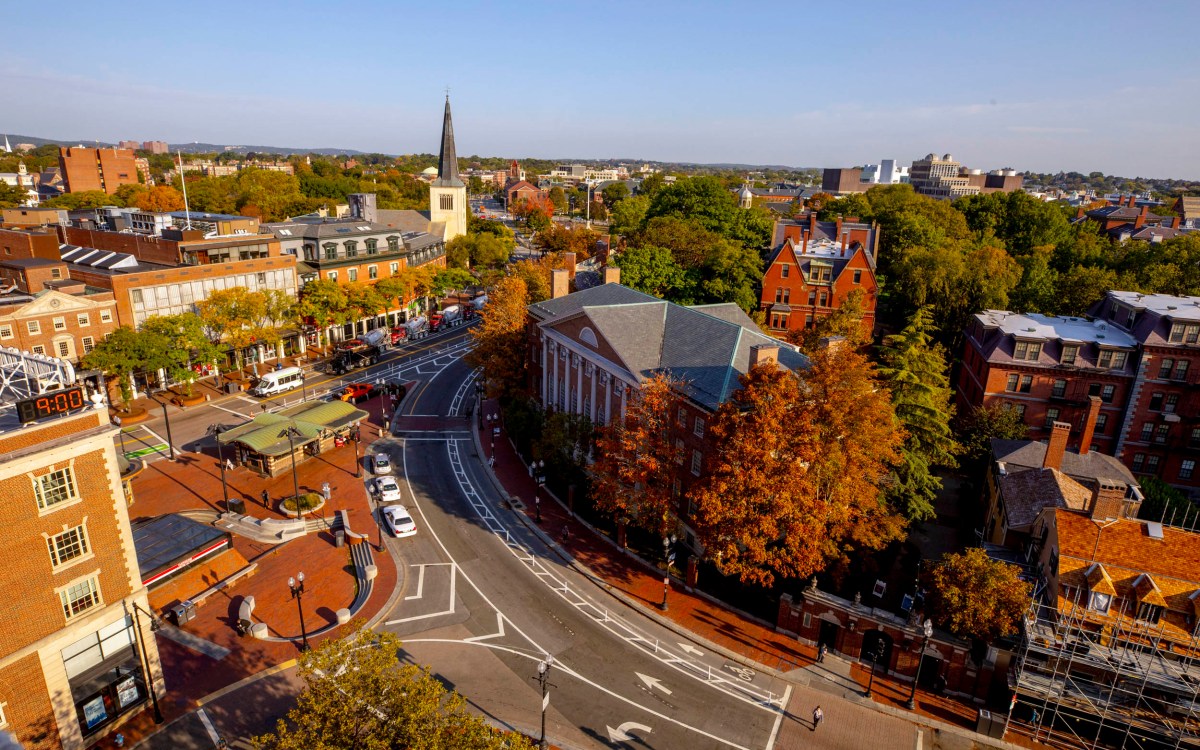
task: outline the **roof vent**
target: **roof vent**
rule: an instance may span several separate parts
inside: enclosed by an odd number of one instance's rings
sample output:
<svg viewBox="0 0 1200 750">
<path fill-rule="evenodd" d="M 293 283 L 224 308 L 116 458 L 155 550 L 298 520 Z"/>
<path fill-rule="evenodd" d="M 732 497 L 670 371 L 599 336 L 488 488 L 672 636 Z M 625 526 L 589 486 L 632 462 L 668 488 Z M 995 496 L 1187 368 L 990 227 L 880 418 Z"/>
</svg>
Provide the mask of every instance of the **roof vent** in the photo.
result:
<svg viewBox="0 0 1200 750">
<path fill-rule="evenodd" d="M 1172 305 L 1168 305 L 1167 308 L 1167 310 L 1176 310 L 1177 308 L 1176 306 Z"/>
<path fill-rule="evenodd" d="M 1099 339 L 1103 339 L 1105 338 L 1104 334 L 1098 334 L 1097 337 Z"/>
<path fill-rule="evenodd" d="M 1146 527 L 1147 535 L 1151 538 L 1160 540 L 1164 539 L 1163 526 L 1160 522 L 1147 522 Z"/>
<path fill-rule="evenodd" d="M 1036 327 L 1028 327 L 1024 330 L 1027 332 L 1031 332 L 1032 333 L 1037 331 Z"/>
</svg>

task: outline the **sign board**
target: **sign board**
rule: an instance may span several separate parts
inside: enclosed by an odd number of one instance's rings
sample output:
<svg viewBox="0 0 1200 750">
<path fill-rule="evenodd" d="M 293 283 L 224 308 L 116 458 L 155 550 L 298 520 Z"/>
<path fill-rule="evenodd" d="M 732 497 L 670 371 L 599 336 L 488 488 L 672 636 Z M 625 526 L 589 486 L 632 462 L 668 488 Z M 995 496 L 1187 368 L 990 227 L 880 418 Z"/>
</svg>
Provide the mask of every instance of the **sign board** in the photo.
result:
<svg viewBox="0 0 1200 750">
<path fill-rule="evenodd" d="M 99 696 L 94 699 L 83 706 L 83 710 L 86 724 L 89 729 L 93 727 L 107 719 L 108 715 L 103 696 Z"/>
<path fill-rule="evenodd" d="M 905 594 L 902 599 L 900 606 L 901 610 L 907 613 L 911 611 L 913 606 L 914 602 L 912 595 Z"/>
<path fill-rule="evenodd" d="M 137 702 L 139 695 L 139 690 L 133 677 L 129 677 L 116 685 L 116 690 L 120 707 L 125 708 L 130 706 Z"/>
<path fill-rule="evenodd" d="M 874 596 L 878 597 L 882 597 L 886 591 L 887 585 L 885 581 L 877 579 L 873 591 Z"/>
</svg>

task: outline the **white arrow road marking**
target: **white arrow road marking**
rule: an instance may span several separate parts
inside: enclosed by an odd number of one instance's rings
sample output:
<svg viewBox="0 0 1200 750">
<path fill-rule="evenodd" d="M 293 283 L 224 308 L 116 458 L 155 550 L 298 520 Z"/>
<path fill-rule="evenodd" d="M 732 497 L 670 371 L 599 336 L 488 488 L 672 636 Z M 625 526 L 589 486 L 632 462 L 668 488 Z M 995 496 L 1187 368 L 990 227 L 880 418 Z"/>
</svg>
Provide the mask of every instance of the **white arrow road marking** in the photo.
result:
<svg viewBox="0 0 1200 750">
<path fill-rule="evenodd" d="M 656 678 L 643 674 L 639 672 L 635 672 L 636 676 L 646 685 L 647 689 L 652 691 L 655 687 L 667 695 L 671 695 L 672 691 L 662 684 L 662 682 Z"/>
<path fill-rule="evenodd" d="M 678 646 L 685 652 L 697 656 L 703 656 L 704 652 L 689 643 L 682 642 L 678 642 Z"/>
<path fill-rule="evenodd" d="M 606 725 L 606 729 L 611 742 L 627 742 L 636 739 L 627 733 L 635 729 L 647 733 L 652 733 L 651 727 L 629 721 L 621 724 L 616 728 Z"/>
</svg>

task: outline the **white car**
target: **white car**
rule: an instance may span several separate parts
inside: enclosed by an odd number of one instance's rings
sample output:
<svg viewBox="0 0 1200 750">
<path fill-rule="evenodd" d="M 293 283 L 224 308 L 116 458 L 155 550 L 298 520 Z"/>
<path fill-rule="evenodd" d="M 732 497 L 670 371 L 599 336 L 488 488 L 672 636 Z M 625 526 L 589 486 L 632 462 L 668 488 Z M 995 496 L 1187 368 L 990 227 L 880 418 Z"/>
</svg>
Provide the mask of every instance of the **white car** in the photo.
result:
<svg viewBox="0 0 1200 750">
<path fill-rule="evenodd" d="M 381 513 L 385 522 L 393 536 L 400 538 L 415 535 L 416 531 L 415 523 L 404 507 L 399 505 L 393 505 L 382 508 Z"/>
<path fill-rule="evenodd" d="M 390 459 L 386 453 L 378 453 L 373 456 L 372 461 L 373 470 L 376 474 L 385 475 L 392 473 L 392 465 Z"/>
<path fill-rule="evenodd" d="M 400 502 L 402 498 L 399 485 L 393 477 L 389 476 L 384 476 L 375 480 L 375 489 L 379 502 L 384 503 Z"/>
</svg>

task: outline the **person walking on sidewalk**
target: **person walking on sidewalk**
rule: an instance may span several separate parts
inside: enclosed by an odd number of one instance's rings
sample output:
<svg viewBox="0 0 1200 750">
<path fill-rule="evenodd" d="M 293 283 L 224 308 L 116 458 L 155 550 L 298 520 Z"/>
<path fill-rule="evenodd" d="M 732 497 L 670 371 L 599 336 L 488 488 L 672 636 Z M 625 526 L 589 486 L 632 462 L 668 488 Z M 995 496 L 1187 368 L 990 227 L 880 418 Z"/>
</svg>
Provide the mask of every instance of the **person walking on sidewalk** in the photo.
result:
<svg viewBox="0 0 1200 750">
<path fill-rule="evenodd" d="M 823 710 L 819 704 L 814 709 L 812 713 L 813 721 L 812 731 L 815 731 L 824 718 Z"/>
<path fill-rule="evenodd" d="M 566 544 L 569 539 L 570 534 L 569 525 L 564 524 L 560 535 L 561 543 Z"/>
<path fill-rule="evenodd" d="M 817 661 L 819 663 L 823 663 L 825 657 L 828 649 L 826 644 L 823 643 L 819 645 Z"/>
<path fill-rule="evenodd" d="M 269 507 L 270 502 L 270 498 L 268 490 L 263 489 L 261 493 L 261 501 L 264 508 Z"/>
</svg>

